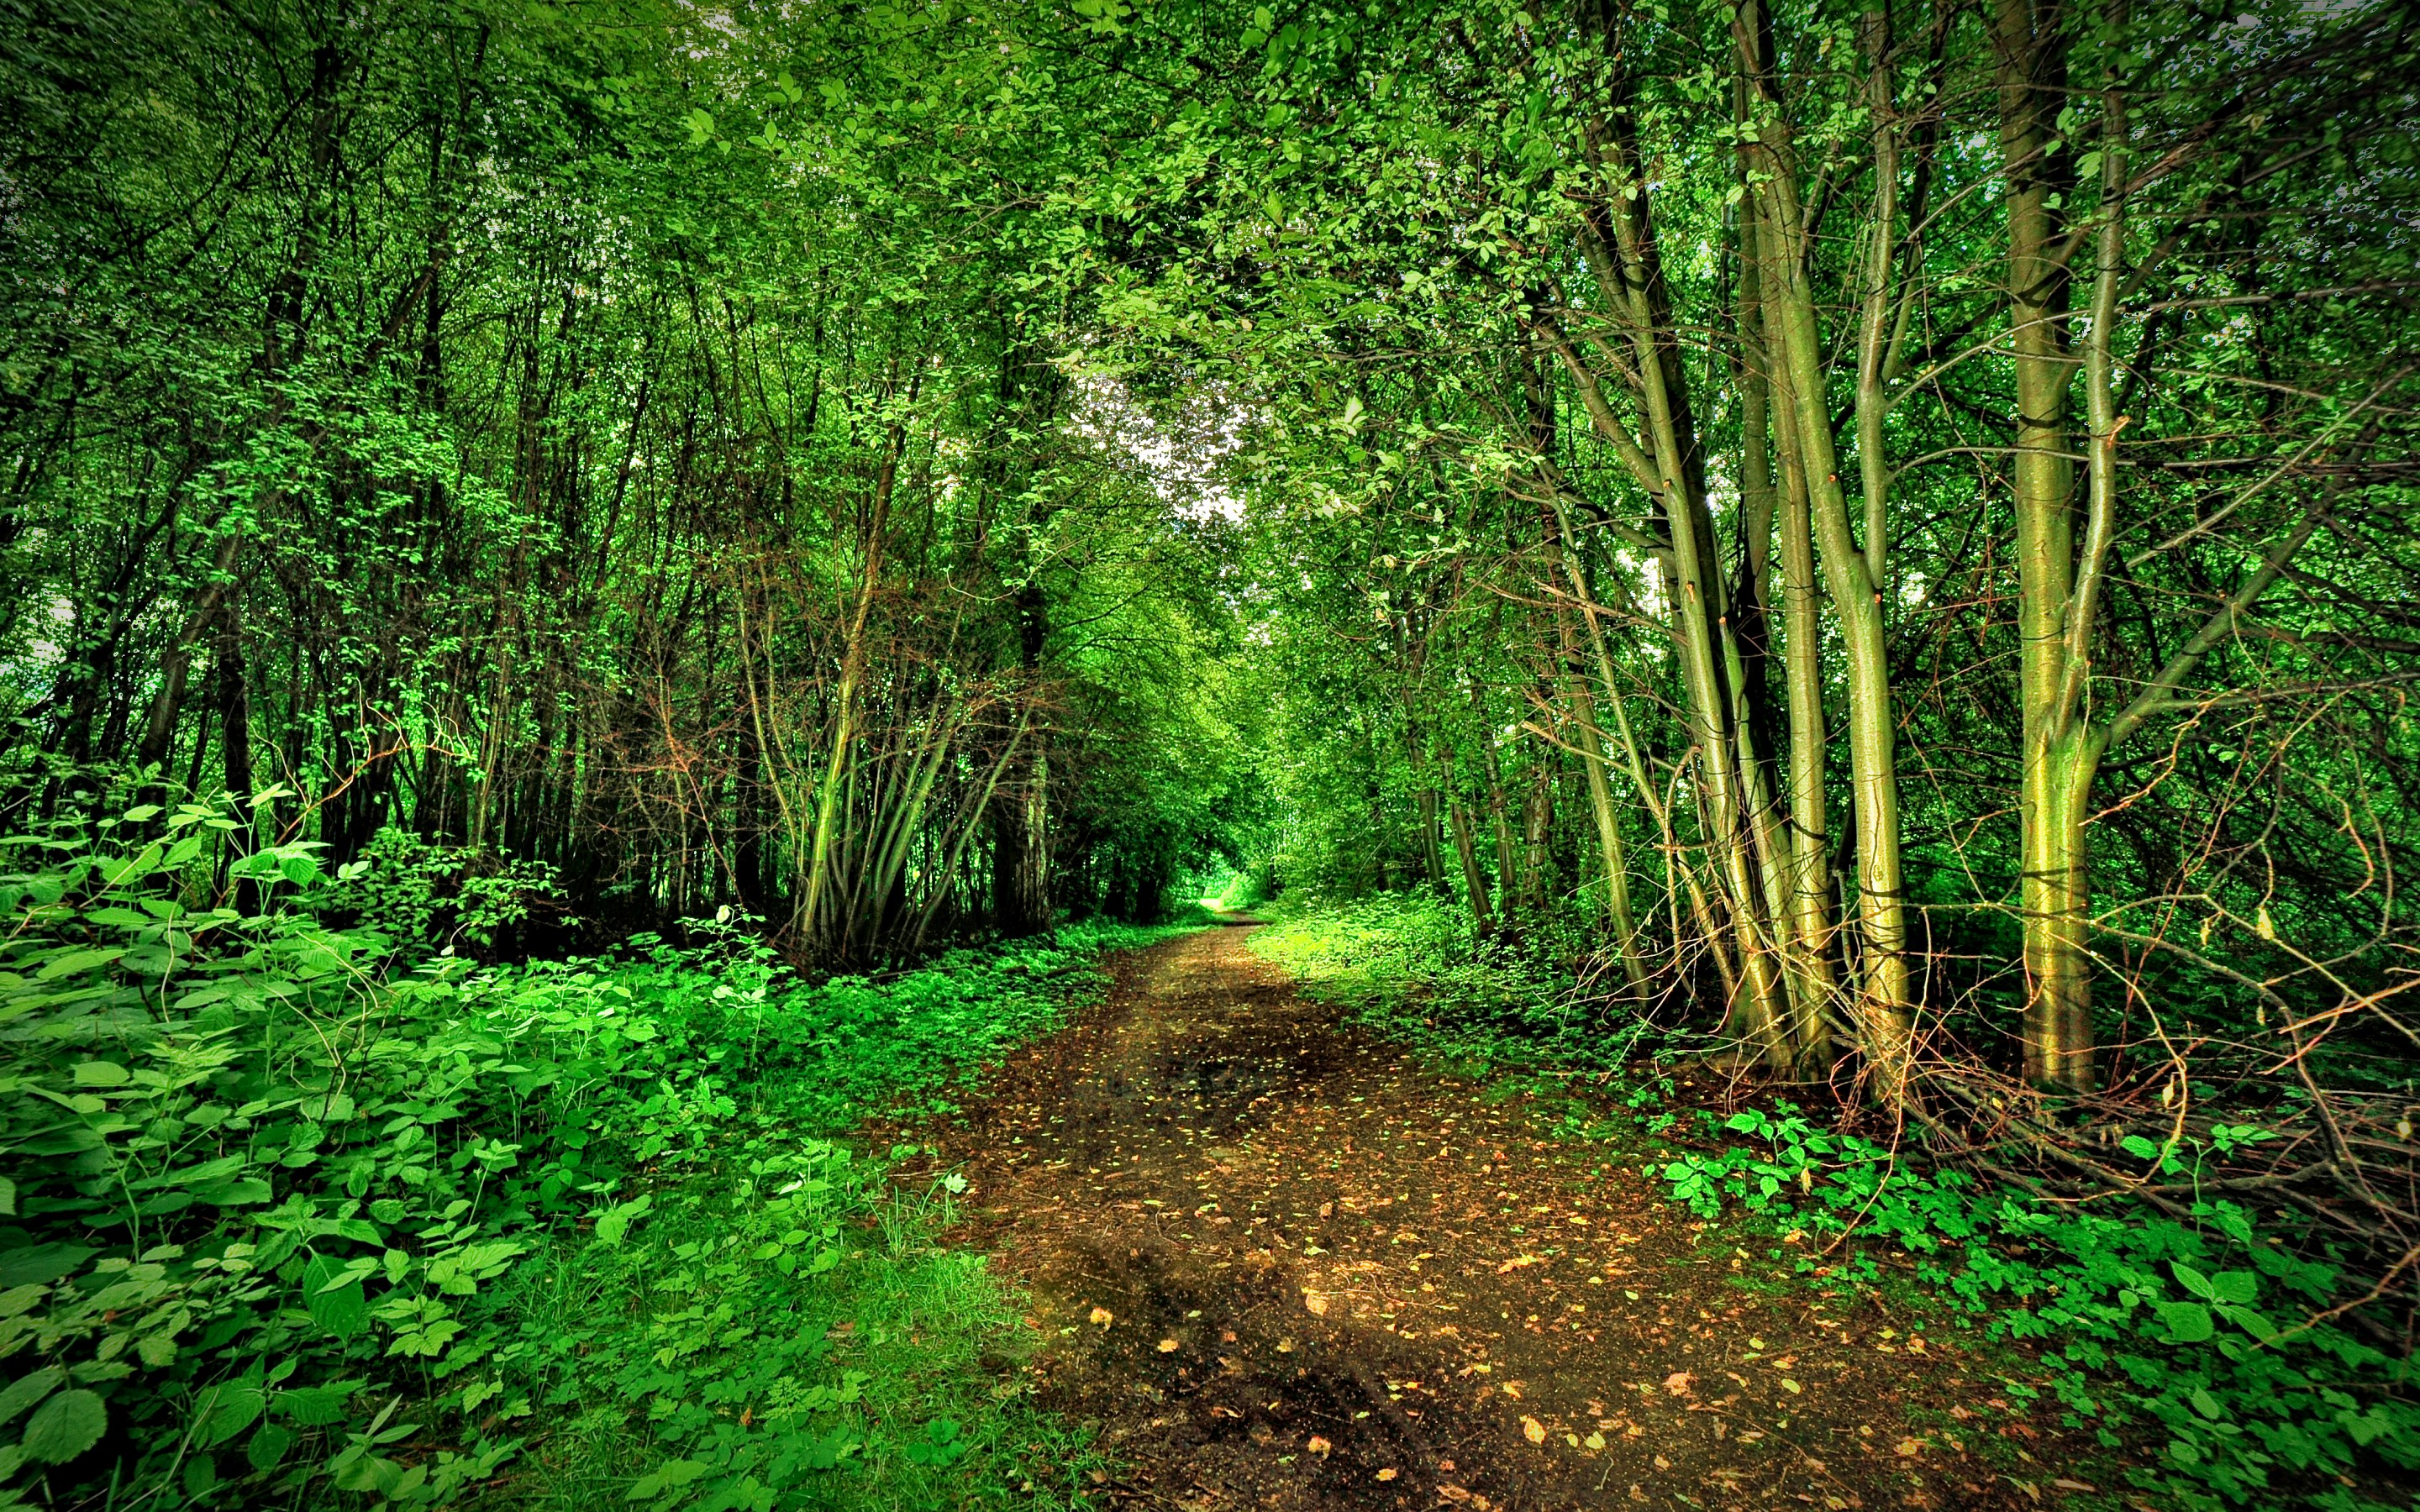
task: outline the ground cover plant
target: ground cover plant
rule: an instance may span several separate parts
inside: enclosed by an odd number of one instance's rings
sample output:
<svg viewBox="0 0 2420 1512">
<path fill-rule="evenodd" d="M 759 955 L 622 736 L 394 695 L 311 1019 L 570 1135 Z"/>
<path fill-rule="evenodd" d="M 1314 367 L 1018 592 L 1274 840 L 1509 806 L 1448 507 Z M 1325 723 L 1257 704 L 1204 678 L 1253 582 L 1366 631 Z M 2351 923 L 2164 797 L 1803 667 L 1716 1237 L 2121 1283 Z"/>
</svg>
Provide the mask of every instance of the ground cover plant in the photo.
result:
<svg viewBox="0 0 2420 1512">
<path fill-rule="evenodd" d="M 1085 1456 L 1062 1429 L 1032 1420 L 997 1367 L 1016 1314 L 978 1257 L 935 1248 L 957 1180 L 894 1187 L 880 1157 L 844 1142 L 859 1119 L 947 1108 L 952 1087 L 1012 1046 L 1052 1028 L 1094 985 L 1097 950 L 1156 939 L 1154 931 L 1100 924 L 942 959 L 887 980 L 801 980 L 743 930 L 710 928 L 687 947 L 642 935 L 601 956 L 486 966 L 434 944 L 334 926 L 306 905 L 328 890 L 309 841 L 229 856 L 243 807 L 183 802 L 9 842 L 3 872 L 9 1175 L 0 1186 L 0 1323 L 16 1371 L 0 1409 L 22 1432 L 6 1452 L 9 1504 L 210 1505 L 670 1504 L 752 1507 L 852 1500 L 942 1507 L 1033 1477 L 1068 1489 Z M 195 906 L 216 865 L 274 895 L 247 909 Z"/>
<path fill-rule="evenodd" d="M 1358 1020 L 1485 1077 L 1496 1072 L 1536 1095 L 1539 1116 L 1567 1138 L 1616 1142 L 1699 1219 L 1749 1215 L 1752 1233 L 1815 1238 L 1833 1263 L 1799 1257 L 1798 1273 L 1883 1284 L 1876 1253 L 1897 1250 L 1932 1316 L 1998 1339 L 2035 1341 L 2071 1426 L 2094 1427 L 2110 1450 L 2136 1442 L 2157 1451 L 2127 1477 L 2159 1505 L 2384 1507 L 2420 1467 L 2420 1412 L 2405 1360 L 2340 1319 L 2370 1302 L 2335 1255 L 2221 1196 L 2195 1202 L 2181 1218 L 2138 1205 L 2050 1202 L 1907 1146 L 1838 1132 L 1792 1103 L 1768 1097 L 1727 1114 L 1674 1088 L 1672 1050 L 1641 1055 L 1639 1042 L 1575 1020 L 1572 987 L 1472 947 L 1436 900 L 1392 898 L 1293 910 L 1253 948 L 1357 1008 Z M 2180 1174 L 2229 1144 L 2274 1136 L 2248 1124 L 2127 1150 L 2151 1173 Z M 1571 1070 L 1593 1072 L 1594 1096 L 1573 1098 Z"/>
</svg>

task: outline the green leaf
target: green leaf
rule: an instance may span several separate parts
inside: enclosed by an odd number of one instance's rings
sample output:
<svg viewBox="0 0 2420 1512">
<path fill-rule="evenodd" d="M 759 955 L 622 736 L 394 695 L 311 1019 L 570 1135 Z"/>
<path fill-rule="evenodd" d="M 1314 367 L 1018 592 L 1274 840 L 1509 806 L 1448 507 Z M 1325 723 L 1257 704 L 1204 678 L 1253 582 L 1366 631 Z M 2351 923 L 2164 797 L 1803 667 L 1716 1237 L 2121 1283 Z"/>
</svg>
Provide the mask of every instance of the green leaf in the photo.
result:
<svg viewBox="0 0 2420 1512">
<path fill-rule="evenodd" d="M 341 1420 L 346 1399 L 360 1383 L 350 1382 L 333 1385 L 298 1388 L 278 1393 L 274 1403 L 280 1414 L 303 1427 L 328 1427 Z"/>
<path fill-rule="evenodd" d="M 302 1279 L 306 1308 L 315 1321 L 326 1332 L 338 1338 L 350 1338 L 359 1333 L 368 1318 L 365 1292 L 357 1275 L 332 1286 L 349 1273 L 348 1269 L 327 1257 L 316 1257 L 306 1268 Z"/>
<path fill-rule="evenodd" d="M 2130 1135 L 2121 1141 L 2121 1149 L 2139 1159 L 2147 1161 L 2155 1159 L 2159 1152 L 2159 1146 L 2140 1135 Z"/>
<path fill-rule="evenodd" d="M 0 1216 L 13 1216 L 17 1215 L 16 1197 L 16 1187 L 14 1181 L 5 1177 L 0 1177 Z"/>
<path fill-rule="evenodd" d="M 65 1463 L 83 1454 L 101 1439 L 109 1419 L 102 1398 L 91 1390 L 74 1389 L 49 1397 L 28 1422 L 21 1446 L 25 1457 L 54 1464 Z"/>
<path fill-rule="evenodd" d="M 2181 1261 L 2172 1262 L 2172 1269 L 2180 1284 L 2193 1295 L 2207 1300 L 2211 1299 L 2214 1294 L 2211 1283 L 2206 1275 L 2195 1268 Z"/>
<path fill-rule="evenodd" d="M 101 1061 L 90 1061 L 78 1064 L 73 1069 L 73 1078 L 75 1086 L 86 1088 L 111 1088 L 126 1086 L 131 1080 L 131 1075 L 125 1068 L 113 1062 Z"/>
<path fill-rule="evenodd" d="M 57 1281 L 80 1269 L 85 1259 L 99 1252 L 88 1247 L 54 1242 L 29 1246 L 12 1251 L 0 1251 L 0 1289 L 31 1284 L 45 1284 Z"/>
<path fill-rule="evenodd" d="M 703 1461 L 675 1458 L 633 1484 L 625 1500 L 637 1501 L 652 1499 L 667 1489 L 690 1484 L 702 1476 L 709 1467 Z"/>
<path fill-rule="evenodd" d="M 2242 1306 L 2256 1301 L 2257 1291 L 2257 1276 L 2249 1271 L 2229 1271 L 2220 1273 L 2210 1279 L 2211 1294 L 2215 1301 Z"/>
<path fill-rule="evenodd" d="M 65 1371 L 57 1366 L 51 1366 L 34 1372 L 18 1380 L 0 1392 L 0 1426 L 13 1421 L 18 1415 L 47 1396 L 65 1382 Z"/>
<path fill-rule="evenodd" d="M 2221 1405 L 2206 1387 L 2196 1387 L 2190 1395 L 2188 1399 L 2195 1410 L 2205 1417 L 2214 1421 L 2222 1419 L 2225 1414 Z"/>
<path fill-rule="evenodd" d="M 266 1405 L 266 1394 L 257 1387 L 239 1385 L 222 1385 L 209 1398 L 194 1437 L 195 1446 L 205 1449 L 212 1448 L 235 1437 L 259 1418 Z"/>
<path fill-rule="evenodd" d="M 270 1422 L 260 1427 L 247 1443 L 245 1449 L 246 1458 L 256 1471 L 264 1473 L 272 1470 L 281 1462 L 295 1438 L 292 1430 Z"/>
<path fill-rule="evenodd" d="M 269 1203 L 274 1196 L 269 1182 L 259 1178 L 246 1178 L 198 1189 L 194 1194 L 199 1200 L 219 1207 Z"/>
<path fill-rule="evenodd" d="M 2168 1342 L 2174 1344 L 2191 1344 L 2208 1341 L 2216 1333 L 2210 1309 L 2198 1303 L 2163 1303 L 2156 1304 L 2156 1310 L 2169 1333 Z"/>
<path fill-rule="evenodd" d="M 126 953 L 123 949 L 75 950 L 52 961 L 37 974 L 37 980 L 46 982 L 116 961 Z"/>
<path fill-rule="evenodd" d="M 619 1245 L 627 1236 L 630 1224 L 638 1217 L 647 1212 L 652 1208 L 652 1196 L 643 1196 L 631 1202 L 619 1205 L 597 1216 L 595 1226 L 595 1236 L 597 1242 L 609 1245 Z"/>
</svg>

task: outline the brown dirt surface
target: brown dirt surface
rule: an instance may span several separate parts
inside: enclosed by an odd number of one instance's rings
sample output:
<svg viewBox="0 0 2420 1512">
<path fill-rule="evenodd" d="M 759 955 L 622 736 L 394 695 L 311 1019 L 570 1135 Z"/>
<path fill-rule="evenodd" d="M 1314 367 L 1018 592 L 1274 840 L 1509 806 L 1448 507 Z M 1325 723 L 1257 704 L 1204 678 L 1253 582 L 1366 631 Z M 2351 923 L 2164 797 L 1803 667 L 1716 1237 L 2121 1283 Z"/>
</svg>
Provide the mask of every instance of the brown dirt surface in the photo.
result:
<svg viewBox="0 0 2420 1512">
<path fill-rule="evenodd" d="M 1800 1278 L 1740 1234 L 1697 1222 L 1603 1148 L 1545 1139 L 1521 1108 L 1342 1022 L 1339 1009 L 1303 995 L 1231 928 L 1208 930 L 1114 960 L 1110 997 L 1066 1030 L 1015 1056 L 955 1124 L 916 1134 L 972 1181 L 961 1240 L 981 1245 L 1032 1291 L 1041 1405 L 1100 1425 L 1104 1446 L 1127 1469 L 1107 1488 L 1112 1504 L 1191 1508 L 2039 1507 L 2081 1490 L 2071 1440 L 2003 1391 L 2002 1370 L 1963 1338 L 1931 1338 L 1867 1289 Z"/>
</svg>

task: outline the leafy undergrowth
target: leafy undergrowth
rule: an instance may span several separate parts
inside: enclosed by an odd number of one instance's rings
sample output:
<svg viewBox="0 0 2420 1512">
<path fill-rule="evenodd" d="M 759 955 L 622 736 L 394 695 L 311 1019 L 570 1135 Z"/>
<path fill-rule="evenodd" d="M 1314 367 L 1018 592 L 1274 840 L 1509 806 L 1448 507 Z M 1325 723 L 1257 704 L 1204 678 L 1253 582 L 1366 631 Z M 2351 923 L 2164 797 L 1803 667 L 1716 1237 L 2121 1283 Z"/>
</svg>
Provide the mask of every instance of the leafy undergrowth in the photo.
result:
<svg viewBox="0 0 2420 1512">
<path fill-rule="evenodd" d="M 1532 1092 L 1556 1133 L 1654 1151 L 1642 1173 L 1661 1178 L 1674 1202 L 1761 1230 L 1841 1240 L 1828 1267 L 1805 1258 L 1798 1269 L 1879 1283 L 1888 1251 L 1910 1257 L 1925 1306 L 2000 1339 L 2035 1341 L 2071 1425 L 2096 1427 L 2102 1444 L 2150 1450 L 2126 1475 L 2155 1504 L 2195 1509 L 2300 1504 L 2343 1512 L 2404 1504 L 2420 1460 L 2420 1421 L 2408 1358 L 2391 1356 L 2342 1325 L 2350 1286 L 2327 1254 L 2295 1235 L 2260 1231 L 2245 1210 L 2226 1200 L 2195 1203 L 2189 1223 L 2147 1211 L 2046 1203 L 1952 1169 L 1927 1169 L 1870 1142 L 1826 1129 L 1786 1102 L 1722 1116 L 1682 1101 L 1668 1067 L 1637 1054 L 1640 1033 L 1583 1021 L 1554 980 L 1510 955 L 1475 949 L 1452 911 L 1424 899 L 1392 896 L 1284 914 L 1251 944 L 1317 990 L 1349 1001 L 1363 1023 L 1484 1075 L 1499 1068 Z M 1544 1067 L 1618 1070 L 1611 1100 L 1576 1098 Z M 2189 1169 L 2195 1151 L 2147 1147 L 2134 1154 L 2173 1172 Z M 2260 1130 L 2223 1128 L 2217 1137 L 2257 1139 Z"/>
<path fill-rule="evenodd" d="M 950 1180 L 903 1190 L 835 1138 L 869 1114 L 942 1111 L 986 1060 L 1055 1026 L 1101 983 L 1093 957 L 1166 933 L 1099 925 L 952 957 L 886 980 L 801 982 L 737 932 L 690 949 L 644 937 L 598 959 L 486 968 L 446 956 L 420 960 L 376 932 L 330 928 L 309 905 L 329 887 L 304 844 L 228 859 L 219 839 L 242 824 L 221 807 L 139 809 L 91 834 L 8 841 L 0 865 L 0 1056 L 7 1162 L 0 1186 L 0 1506 L 656 1506 L 963 1505 L 996 1495 L 1069 1499 L 1089 1453 L 1005 1386 L 1011 1304 L 977 1260 L 928 1241 L 948 1215 Z M 211 906 L 227 883 L 269 904 Z"/>
</svg>

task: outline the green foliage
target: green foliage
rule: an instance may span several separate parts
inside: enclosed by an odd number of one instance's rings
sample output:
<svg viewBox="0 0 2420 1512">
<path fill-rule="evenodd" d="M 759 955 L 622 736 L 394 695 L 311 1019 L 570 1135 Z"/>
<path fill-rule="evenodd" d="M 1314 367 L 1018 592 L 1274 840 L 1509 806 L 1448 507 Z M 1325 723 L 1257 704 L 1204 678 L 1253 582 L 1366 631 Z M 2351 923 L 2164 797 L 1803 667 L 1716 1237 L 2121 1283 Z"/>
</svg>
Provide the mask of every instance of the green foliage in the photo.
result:
<svg viewBox="0 0 2420 1512">
<path fill-rule="evenodd" d="M 557 870 L 548 864 L 434 843 L 391 825 L 380 830 L 364 848 L 360 860 L 339 865 L 334 880 L 312 900 L 318 911 L 350 919 L 351 927 L 408 946 L 427 945 L 448 952 L 463 945 L 489 949 L 541 910 L 553 912 L 564 924 L 578 923 L 561 906 Z"/>
<path fill-rule="evenodd" d="M 2284 1233 L 2261 1233 L 2235 1202 L 2195 1201 L 2186 1221 L 2143 1210 L 2097 1211 L 2025 1198 L 1956 1170 L 1921 1170 L 1869 1141 L 1825 1131 L 1786 1103 L 1770 1111 L 1745 1109 L 1722 1120 L 1699 1110 L 1708 1136 L 1744 1136 L 1749 1143 L 1681 1152 L 1659 1168 L 1672 1197 L 1711 1219 L 1729 1199 L 1804 1234 L 1865 1235 L 1917 1256 L 1916 1273 L 1944 1304 L 1979 1318 L 1993 1336 L 2041 1340 L 2063 1371 L 2062 1395 L 2077 1412 L 2149 1425 L 2165 1439 L 2161 1464 L 2131 1472 L 2140 1486 L 2177 1506 L 2264 1505 L 2300 1490 L 2319 1504 L 2356 1505 L 2330 1485 L 2339 1474 L 2420 1472 L 2420 1414 L 2402 1363 L 2336 1323 L 2330 1313 L 2345 1288 L 2336 1266 L 2289 1250 Z M 1878 1278 L 1871 1256 L 1851 1252 L 1850 1272 Z"/>
<path fill-rule="evenodd" d="M 1363 1021 L 1399 1038 L 1434 1048 L 1459 1060 L 1507 1066 L 1558 1065 L 1600 1068 L 1621 1065 L 1646 1033 L 1642 1022 L 1583 1005 L 1571 978 L 1558 973 L 1535 952 L 1474 938 L 1467 914 L 1447 900 L 1429 894 L 1388 893 L 1311 905 L 1280 906 L 1274 925 L 1253 935 L 1252 947 L 1302 979 L 1315 992 L 1351 1002 Z"/>
<path fill-rule="evenodd" d="M 110 1484 L 208 1505 L 289 1499 L 446 1505 L 496 1475 L 566 1407 L 628 1412 L 662 1461 L 621 1472 L 650 1504 L 772 1505 L 808 1476 L 850 1465 L 913 1504 L 956 1505 L 983 1464 L 1009 1463 L 1016 1408 L 971 1362 L 1001 1335 L 1006 1305 L 975 1260 L 928 1247 L 958 1179 L 907 1192 L 826 1137 L 871 1112 L 946 1108 L 951 1086 L 1094 989 L 1094 952 L 1157 936 L 1101 924 L 892 978 L 805 983 L 730 930 L 689 949 L 648 938 L 599 959 L 483 967 L 453 956 L 389 975 L 393 941 L 329 927 L 288 901 L 321 888 L 313 843 L 223 852 L 250 828 L 233 806 L 189 804 L 7 843 L 0 863 L 1 1146 L 8 1155 L 0 1222 L 0 1419 L 25 1421 L 7 1464 L 64 1498 Z M 219 867 L 269 899 L 256 913 L 205 903 Z"/>
</svg>

